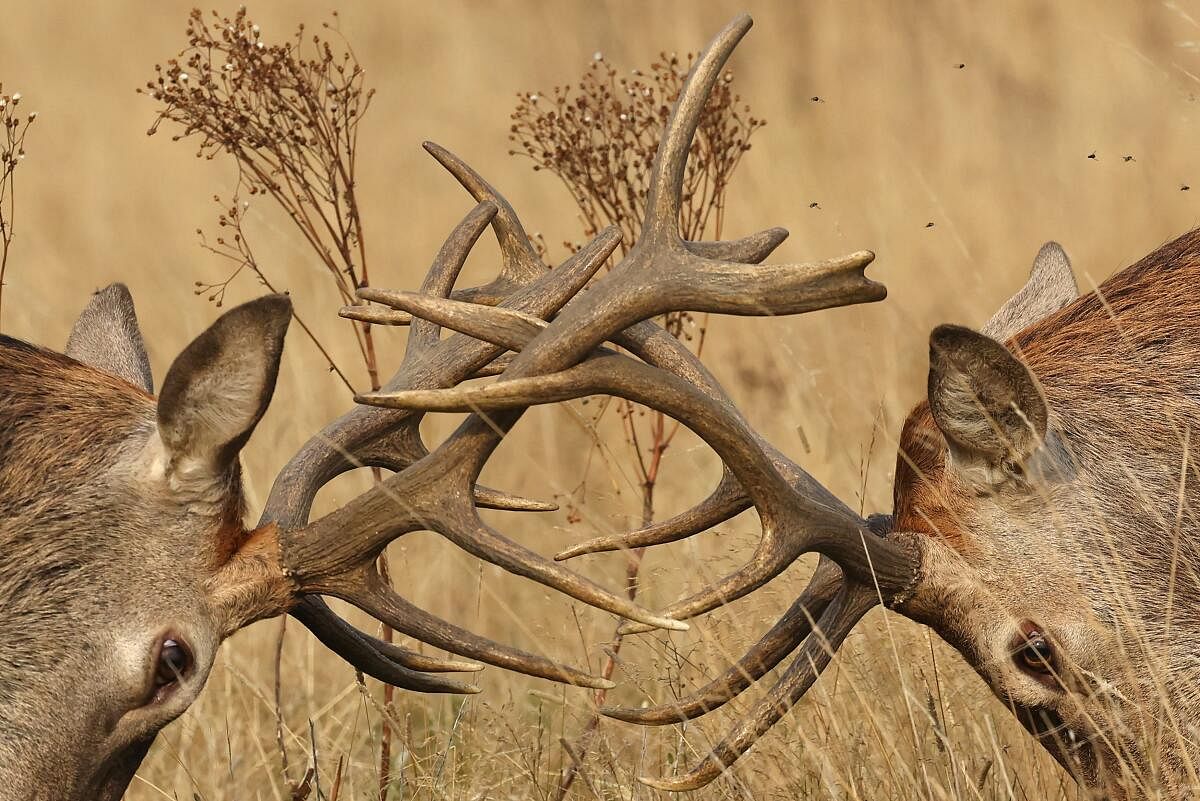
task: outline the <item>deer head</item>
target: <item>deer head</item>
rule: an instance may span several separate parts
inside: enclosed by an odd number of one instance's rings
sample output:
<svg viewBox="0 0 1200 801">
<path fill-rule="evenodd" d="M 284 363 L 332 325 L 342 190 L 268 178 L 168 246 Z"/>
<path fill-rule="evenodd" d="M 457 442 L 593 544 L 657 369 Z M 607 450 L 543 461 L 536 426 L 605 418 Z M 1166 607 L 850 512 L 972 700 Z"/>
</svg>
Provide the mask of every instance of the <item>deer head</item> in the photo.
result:
<svg viewBox="0 0 1200 801">
<path fill-rule="evenodd" d="M 1074 292 L 1069 266 L 1057 246 L 1047 245 L 1038 256 L 1030 286 L 1057 274 L 1041 295 L 1048 301 L 1021 319 L 994 318 L 980 333 L 956 326 L 940 326 L 931 335 L 928 398 L 909 415 L 901 435 L 895 486 L 894 527 L 927 537 L 926 561 L 918 590 L 900 611 L 933 627 L 960 651 L 1048 749 L 1078 778 L 1115 798 L 1144 797 L 1158 791 L 1182 799 L 1196 783 L 1196 752 L 1189 724 L 1196 714 L 1194 653 L 1196 576 L 1191 566 L 1188 530 L 1197 491 L 1189 454 L 1189 433 L 1197 422 L 1195 370 L 1191 356 L 1198 343 L 1190 305 L 1200 267 L 1200 234 L 1192 231 L 1058 310 L 1052 309 Z"/>
<path fill-rule="evenodd" d="M 12 798 L 118 798 L 156 732 L 195 700 L 230 624 L 215 581 L 235 553 L 254 549 L 243 527 L 238 453 L 264 412 L 273 390 L 291 305 L 285 297 L 266 298 L 231 311 L 185 349 L 168 372 L 157 404 L 151 394 L 150 370 L 128 291 L 118 284 L 98 293 L 75 325 L 65 356 L 0 338 L 0 594 L 5 613 L 0 619 L 0 778 Z"/>
<path fill-rule="evenodd" d="M 290 612 L 359 669 L 394 685 L 425 692 L 475 692 L 478 688 L 437 674 L 482 669 L 476 663 L 428 657 L 365 635 L 332 614 L 318 594 L 343 597 L 417 640 L 488 663 L 556 681 L 597 689 L 611 682 L 466 632 L 409 604 L 381 581 L 375 559 L 392 538 L 427 528 L 503 568 L 647 625 L 683 628 L 687 625 L 653 614 L 503 537 L 480 521 L 475 506 L 526 511 L 553 507 L 480 487 L 473 481 L 496 444 L 468 425 L 430 455 L 419 438 L 419 414 L 358 407 L 314 437 L 280 473 L 258 528 L 245 528 L 238 456 L 271 399 L 292 307 L 285 296 L 269 296 L 229 311 L 186 348 L 170 367 L 157 400 L 130 296 L 121 284 L 98 293 L 73 329 L 65 356 L 4 337 L 0 344 L 0 601 L 7 613 L 0 617 L 0 780 L 14 797 L 36 799 L 119 799 L 158 730 L 185 710 L 201 690 L 222 639 L 257 619 Z M 389 387 L 455 384 L 484 368 L 501 349 L 460 336 L 441 340 L 437 326 L 413 326 L 406 360 Z M 515 279 L 529 288 L 513 295 L 526 311 L 550 315 L 600 267 L 619 240 L 611 231 L 554 271 Z M 425 289 L 447 293 L 471 246 L 500 210 L 484 200 L 463 220 L 434 262 Z M 367 464 L 396 473 L 344 507 L 308 525 L 310 505 L 319 487 L 342 472 Z"/>
</svg>

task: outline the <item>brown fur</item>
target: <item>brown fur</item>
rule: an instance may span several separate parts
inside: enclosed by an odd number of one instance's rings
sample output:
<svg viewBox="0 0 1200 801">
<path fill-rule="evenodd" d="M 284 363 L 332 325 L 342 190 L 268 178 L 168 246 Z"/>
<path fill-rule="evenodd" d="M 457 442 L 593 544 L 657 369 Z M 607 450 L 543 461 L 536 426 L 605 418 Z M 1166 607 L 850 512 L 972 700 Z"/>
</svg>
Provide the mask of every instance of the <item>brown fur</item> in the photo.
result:
<svg viewBox="0 0 1200 801">
<path fill-rule="evenodd" d="M 0 503 L 0 583 L 0 604 L 8 612 L 0 620 L 0 702 L 13 698 L 14 688 L 4 680 L 62 657 L 56 650 L 69 647 L 70 621 L 61 613 L 79 603 L 77 586 L 102 569 L 105 553 L 103 530 L 88 536 L 101 539 L 100 547 L 81 548 L 78 536 L 73 535 L 79 509 L 97 500 L 97 488 L 108 465 L 96 455 L 115 452 L 137 431 L 148 432 L 153 425 L 154 405 L 151 397 L 118 379 L 79 364 L 67 357 L 7 338 L 0 338 Z M 29 640 L 50 626 L 63 635 L 35 644 Z M 44 536 L 32 536 L 31 531 L 46 531 Z M 11 668 L 18 661 L 21 671 Z"/>
<path fill-rule="evenodd" d="M 927 401 L 922 401 L 909 415 L 902 430 L 894 482 L 894 516 L 896 529 L 940 537 L 957 550 L 965 547 L 962 529 L 962 519 L 965 505 L 956 495 L 946 495 L 939 491 L 944 475 L 947 446 L 944 438 L 934 423 Z"/>
</svg>

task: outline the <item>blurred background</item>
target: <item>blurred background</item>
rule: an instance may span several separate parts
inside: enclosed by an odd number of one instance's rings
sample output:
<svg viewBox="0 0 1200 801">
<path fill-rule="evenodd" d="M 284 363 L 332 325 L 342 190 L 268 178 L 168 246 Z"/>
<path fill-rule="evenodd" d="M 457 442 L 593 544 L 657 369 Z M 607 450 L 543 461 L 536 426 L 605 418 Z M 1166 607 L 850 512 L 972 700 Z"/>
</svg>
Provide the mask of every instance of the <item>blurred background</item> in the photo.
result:
<svg viewBox="0 0 1200 801">
<path fill-rule="evenodd" d="M 577 80 L 597 50 L 620 71 L 647 66 L 660 51 L 695 52 L 734 14 L 748 9 L 756 24 L 731 61 L 738 91 L 766 121 L 731 185 L 724 234 L 732 237 L 777 224 L 792 232 L 773 260 L 824 258 L 864 248 L 878 253 L 869 274 L 890 289 L 886 302 L 792 319 L 714 319 L 704 357 L 760 431 L 856 509 L 888 511 L 898 425 L 924 389 L 927 332 L 943 321 L 979 326 L 1022 282 L 1038 246 L 1051 238 L 1065 245 L 1084 290 L 1194 225 L 1200 208 L 1200 3 L 719 2 L 439 3 L 359 2 L 340 8 L 339 23 L 377 93 L 361 129 L 359 193 L 375 286 L 414 289 L 447 232 L 474 203 L 418 146 L 429 138 L 457 152 L 496 185 L 561 261 L 561 241 L 581 238 L 573 202 L 558 180 L 509 155 L 508 127 L 518 94 Z M 39 115 L 17 175 L 17 217 L 0 325 L 4 333 L 59 349 L 90 292 L 117 279 L 130 284 L 158 380 L 177 353 L 219 313 L 193 286 L 225 278 L 229 268 L 197 246 L 196 228 L 210 229 L 236 178 L 231 164 L 195 158 L 195 144 L 147 134 L 155 104 L 134 91 L 183 46 L 189 2 L 48 2 L 8 5 L 0 15 L 0 82 Z M 1075 798 L 1076 791 L 951 650 L 911 623 L 876 612 L 864 623 L 808 698 L 703 798 Z M 489 669 L 471 699 L 396 694 L 391 798 L 554 798 L 564 751 L 591 715 L 591 694 Z M 288 799 L 276 735 L 273 658 L 279 623 L 268 620 L 230 640 L 199 704 L 163 734 L 128 795 L 132 799 Z M 597 670 L 615 621 L 481 563 L 430 534 L 416 534 L 391 547 L 393 577 L 402 594 L 425 608 L 485 635 Z M 591 460 L 586 414 L 576 404 L 529 413 L 483 474 L 488 485 L 562 502 L 576 512 L 488 519 L 540 553 L 637 524 L 642 499 L 620 454 Z M 315 759 L 326 798 L 340 769 L 339 798 L 378 798 L 382 695 L 291 623 L 284 643 L 281 695 L 292 781 Z M 807 560 L 758 593 L 703 621 L 689 635 L 647 635 L 626 646 L 615 700 L 636 704 L 695 687 L 754 641 L 796 596 L 812 566 Z M 307 437 L 351 403 L 310 342 L 293 329 L 273 406 L 244 454 L 249 491 L 260 504 L 275 473 Z M 669 772 L 699 757 L 747 701 L 684 728 L 644 731 L 604 722 L 570 798 L 652 798 L 633 776 Z M 247 225 L 263 268 L 361 388 L 367 381 L 325 270 L 266 202 L 250 206 Z M 641 599 L 656 608 L 745 561 L 757 536 L 757 520 L 745 514 L 713 533 L 647 554 Z M 705 496 L 720 473 L 715 457 L 693 440 L 680 439 L 668 455 L 657 499 L 663 517 Z M 328 2 L 274 2 L 249 7 L 269 42 L 330 19 Z M 624 555 L 583 557 L 575 567 L 616 589 L 623 581 Z M 464 285 L 492 276 L 497 252 L 486 234 L 466 268 Z M 404 329 L 375 330 L 386 374 L 403 354 Z M 322 493 L 321 509 L 353 496 L 368 479 L 351 475 Z M 264 291 L 246 275 L 230 286 L 226 306 Z M 438 419 L 427 427 L 432 442 L 454 423 Z"/>
</svg>

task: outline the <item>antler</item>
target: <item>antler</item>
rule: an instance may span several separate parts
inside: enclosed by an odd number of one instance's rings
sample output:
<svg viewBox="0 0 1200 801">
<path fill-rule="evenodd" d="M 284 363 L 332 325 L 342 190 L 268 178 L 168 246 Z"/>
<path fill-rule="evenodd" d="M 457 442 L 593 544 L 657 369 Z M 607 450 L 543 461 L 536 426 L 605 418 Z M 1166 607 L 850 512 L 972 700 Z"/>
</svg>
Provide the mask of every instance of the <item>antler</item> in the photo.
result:
<svg viewBox="0 0 1200 801">
<path fill-rule="evenodd" d="M 470 460 L 472 443 L 457 435 L 435 457 L 429 457 L 419 435 L 420 413 L 386 411 L 359 406 L 310 440 L 282 471 L 272 489 L 260 525 L 277 524 L 284 566 L 299 591 L 310 594 L 292 611 L 320 640 L 365 672 L 401 687 L 429 691 L 473 691 L 471 687 L 422 673 L 432 670 L 460 670 L 477 666 L 419 658 L 358 631 L 335 615 L 314 593 L 344 598 L 405 634 L 454 653 L 544 678 L 592 687 L 610 687 L 608 681 L 487 640 L 424 613 L 386 587 L 374 569 L 374 560 L 390 540 L 410 531 L 432 528 L 479 557 L 604 609 L 653 625 L 680 628 L 686 625 L 653 614 L 502 537 L 478 519 L 475 506 L 535 511 L 552 507 L 473 486 L 484 459 Z M 461 335 L 439 341 L 437 325 L 416 321 L 410 334 L 406 360 L 386 388 L 451 386 L 488 366 L 501 349 Z M 472 245 L 490 222 L 497 231 L 506 263 L 526 263 L 535 256 L 509 205 L 496 195 L 500 202 L 484 199 L 456 228 L 435 260 L 422 290 L 447 295 Z M 620 239 L 614 230 L 607 231 L 554 271 L 533 279 L 528 265 L 521 275 L 524 286 L 508 297 L 512 308 L 549 316 L 582 287 L 608 257 Z M 378 466 L 398 472 L 336 512 L 306 525 L 313 498 L 320 487 L 340 473 L 358 466 Z M 480 178 L 481 193 L 493 193 Z"/>
<path fill-rule="evenodd" d="M 877 531 L 801 469 L 758 436 L 711 375 L 690 352 L 649 319 L 671 311 L 766 315 L 793 314 L 882 299 L 886 290 L 863 274 L 874 255 L 866 251 L 813 263 L 755 266 L 785 235 L 777 228 L 734 242 L 692 243 L 680 239 L 678 225 L 684 167 L 704 103 L 732 50 L 752 25 L 749 16 L 740 16 L 719 33 L 692 69 L 669 121 L 654 164 L 646 217 L 640 237 L 620 264 L 546 323 L 515 311 L 460 301 L 503 299 L 495 281 L 487 292 L 457 294 L 458 300 L 411 293 L 374 293 L 369 296 L 394 308 L 517 353 L 495 382 L 485 386 L 388 389 L 359 398 L 363 402 L 392 409 L 475 412 L 440 452 L 468 440 L 476 445 L 469 459 L 479 465 L 528 406 L 599 394 L 616 395 L 659 410 L 688 426 L 718 452 L 726 468 L 720 484 L 704 502 L 670 520 L 618 537 L 599 538 L 562 552 L 559 559 L 597 551 L 666 543 L 702 532 L 753 505 L 761 516 L 763 535 L 747 565 L 665 610 L 673 618 L 693 617 L 744 595 L 770 581 L 802 554 L 817 551 L 824 557 L 808 589 L 762 640 L 722 676 L 692 696 L 671 705 L 644 710 L 608 709 L 604 713 L 636 723 L 659 724 L 698 716 L 726 702 L 800 646 L 800 653 L 765 699 L 693 770 L 679 778 L 642 780 L 663 790 L 694 789 L 712 780 L 804 694 L 859 619 L 877 604 L 902 602 L 916 583 L 921 554 L 919 542 Z M 622 346 L 631 356 L 600 347 L 606 341 Z M 644 626 L 626 625 L 624 632 L 645 630 Z"/>
</svg>

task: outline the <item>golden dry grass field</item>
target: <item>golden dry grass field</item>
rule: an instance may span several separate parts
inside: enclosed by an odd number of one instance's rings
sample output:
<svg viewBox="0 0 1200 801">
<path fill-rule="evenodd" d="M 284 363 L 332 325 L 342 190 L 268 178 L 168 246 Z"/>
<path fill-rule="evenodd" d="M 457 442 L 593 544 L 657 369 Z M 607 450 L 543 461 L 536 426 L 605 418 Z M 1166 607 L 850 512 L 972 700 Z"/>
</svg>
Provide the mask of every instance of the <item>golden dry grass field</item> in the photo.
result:
<svg viewBox="0 0 1200 801">
<path fill-rule="evenodd" d="M 767 121 L 732 184 L 725 234 L 732 237 L 774 224 L 792 231 L 776 259 L 822 258 L 867 247 L 879 255 L 869 273 L 890 288 L 886 302 L 793 319 L 716 319 L 705 358 L 761 432 L 857 509 L 888 511 L 898 423 L 923 391 L 927 333 L 939 322 L 979 325 L 1020 283 L 1042 241 L 1063 242 L 1085 289 L 1197 223 L 1200 202 L 1200 2 L 780 2 L 424 3 L 373 0 L 340 8 L 341 27 L 378 92 L 361 131 L 360 196 L 375 285 L 414 289 L 443 237 L 473 203 L 418 146 L 429 138 L 458 152 L 504 191 L 527 225 L 553 243 L 580 235 L 570 198 L 555 179 L 506 154 L 514 94 L 576 79 L 597 50 L 620 69 L 647 65 L 660 50 L 695 51 L 736 12 L 749 10 L 757 23 L 732 60 L 740 92 Z M 121 279 L 134 291 L 156 375 L 218 312 L 193 292 L 193 281 L 221 278 L 227 268 L 198 247 L 194 230 L 215 220 L 214 193 L 229 195 L 235 177 L 229 163 L 194 159 L 195 145 L 146 135 L 155 107 L 134 90 L 181 47 L 189 2 L 67 2 L 7 3 L 0 14 L 0 80 L 40 114 L 19 172 L 17 229 L 0 326 L 7 334 L 59 348 L 91 290 Z M 810 694 L 726 777 L 692 796 L 697 799 L 1069 799 L 1080 794 L 953 651 L 913 623 L 876 611 L 863 623 Z M 573 739 L 590 714 L 591 693 L 489 669 L 480 675 L 481 695 L 396 695 L 393 799 L 551 799 L 565 758 L 559 738 Z M 164 732 L 130 789 L 129 799 L 286 799 L 274 718 L 273 649 L 279 623 L 268 620 L 228 641 L 198 704 Z M 480 562 L 430 534 L 416 534 L 391 547 L 394 580 L 404 595 L 426 609 L 488 636 L 597 670 L 615 621 Z M 579 404 L 531 411 L 482 477 L 490 486 L 579 504 L 582 520 L 569 523 L 566 512 L 488 519 L 540 553 L 636 524 L 641 502 L 616 428 L 603 429 L 612 446 L 585 469 L 590 445 Z M 292 621 L 283 652 L 283 718 L 293 780 L 315 755 L 324 794 L 342 761 L 341 799 L 377 798 L 382 689 L 372 680 L 362 692 L 352 672 Z M 615 700 L 636 704 L 695 687 L 758 638 L 798 593 L 813 563 L 807 559 L 755 595 L 699 622 L 686 635 L 643 635 L 624 649 Z M 307 339 L 292 330 L 273 406 L 244 454 L 251 499 L 261 504 L 275 472 L 307 437 L 351 402 Z M 756 694 L 686 727 L 646 731 L 606 721 L 571 798 L 646 799 L 660 797 L 634 780 L 696 760 Z M 250 226 L 262 264 L 360 387 L 366 379 L 324 270 L 266 203 L 251 206 Z M 650 551 L 640 598 L 655 609 L 746 560 L 758 523 L 749 513 L 693 541 Z M 658 499 L 661 517 L 703 497 L 719 475 L 717 459 L 695 441 L 681 439 L 668 455 Z M 268 39 L 327 18 L 330 3 L 303 1 L 250 7 Z M 619 588 L 626 557 L 610 554 L 580 559 L 576 569 Z M 497 251 L 486 235 L 468 266 L 465 283 L 491 275 Z M 384 367 L 395 367 L 403 351 L 404 329 L 377 329 Z M 369 478 L 353 475 L 322 493 L 321 509 L 350 498 Z M 230 289 L 230 302 L 262 292 L 249 278 Z M 439 419 L 428 426 L 431 441 L 451 429 Z"/>
</svg>

